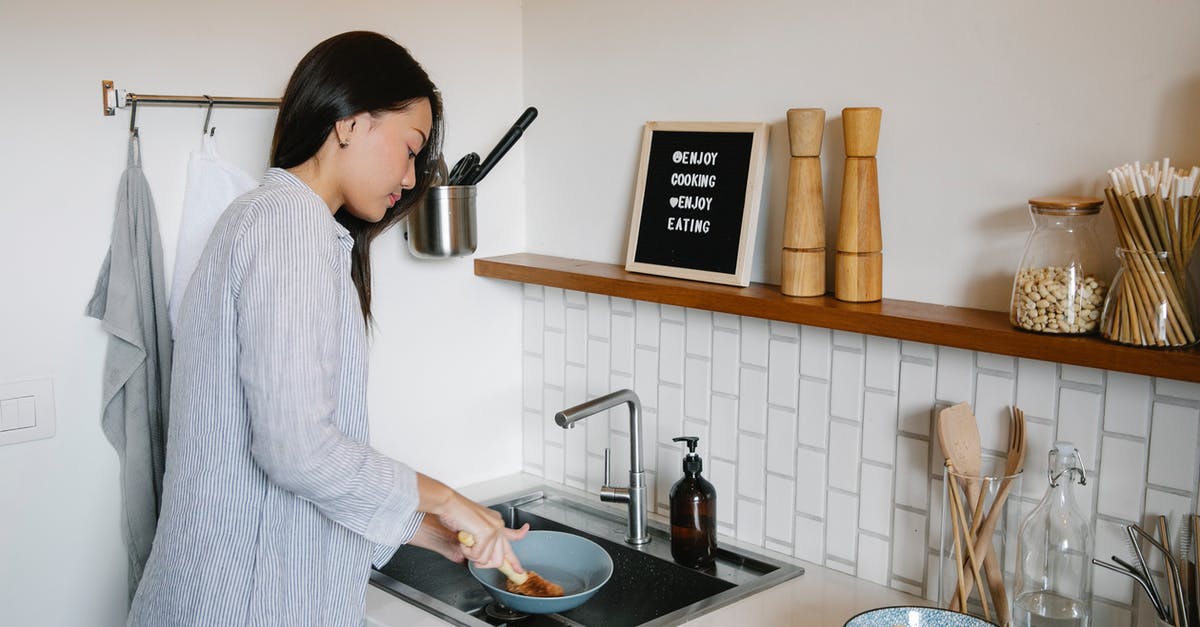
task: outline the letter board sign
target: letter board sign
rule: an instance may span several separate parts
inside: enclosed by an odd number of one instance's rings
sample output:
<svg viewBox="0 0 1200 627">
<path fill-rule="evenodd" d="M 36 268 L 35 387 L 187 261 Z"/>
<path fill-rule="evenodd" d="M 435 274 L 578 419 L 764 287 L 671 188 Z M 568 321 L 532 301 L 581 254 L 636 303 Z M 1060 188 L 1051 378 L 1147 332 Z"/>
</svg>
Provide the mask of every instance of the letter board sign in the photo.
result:
<svg viewBox="0 0 1200 627">
<path fill-rule="evenodd" d="M 755 239 L 766 149 L 767 125 L 763 123 L 648 122 L 645 126 L 626 260 L 627 271 L 743 286 L 749 285 L 750 260 Z"/>
</svg>

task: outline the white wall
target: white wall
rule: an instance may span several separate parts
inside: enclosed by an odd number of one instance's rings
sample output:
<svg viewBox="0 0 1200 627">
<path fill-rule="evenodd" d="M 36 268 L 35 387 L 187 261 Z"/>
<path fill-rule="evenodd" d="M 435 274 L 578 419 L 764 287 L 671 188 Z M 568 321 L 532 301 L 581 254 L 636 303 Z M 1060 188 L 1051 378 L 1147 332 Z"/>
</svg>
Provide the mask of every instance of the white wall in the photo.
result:
<svg viewBox="0 0 1200 627">
<path fill-rule="evenodd" d="M 128 109 L 111 118 L 101 116 L 100 80 L 113 79 L 121 88 L 144 93 L 278 96 L 299 57 L 327 35 L 358 28 L 381 31 L 408 46 L 442 89 L 447 105 L 447 154 L 488 150 L 525 105 L 522 95 L 520 2 L 473 0 L 435 3 L 364 0 L 349 3 L 215 0 L 200 5 L 127 0 L 120 2 L 7 3 L 0 19 L 0 119 L 4 120 L 0 214 L 0 382 L 52 376 L 59 424 L 55 438 L 0 448 L 0 622 L 9 625 L 117 625 L 125 616 L 125 564 L 120 540 L 116 456 L 100 432 L 99 381 L 106 340 L 95 321 L 82 315 L 108 244 L 118 179 L 124 166 Z M 461 484 L 519 469 L 519 286 L 474 278 L 470 259 L 419 262 L 409 255 L 397 229 L 377 240 L 374 261 L 377 328 L 373 337 L 371 406 L 374 441 L 382 450 L 450 483 Z M 188 152 L 198 145 L 203 109 L 144 106 L 139 111 L 145 167 L 158 206 L 168 267 L 172 261 Z M 479 256 L 524 249 L 523 162 L 520 145 L 480 188 Z M 222 154 L 256 176 L 265 168 L 274 112 L 219 109 L 213 115 Z"/>
<path fill-rule="evenodd" d="M 528 234 L 530 251 L 623 264 L 642 123 L 651 120 L 765 121 L 771 124 L 771 144 L 753 280 L 777 283 L 788 155 L 784 115 L 789 107 L 822 107 L 828 113 L 822 153 L 828 249 L 833 249 L 844 155 L 840 110 L 849 106 L 882 106 L 883 120 L 878 154 L 884 255 L 884 297 L 1006 310 L 1011 282 L 1030 225 L 1024 201 L 1038 195 L 1097 193 L 1106 169 L 1130 161 L 1170 157 L 1176 163 L 1200 163 L 1200 41 L 1195 36 L 1200 4 L 1184 0 L 1148 4 L 1106 0 L 971 2 L 928 0 L 923 2 L 752 0 L 562 2 L 530 0 L 524 3 L 526 98 L 542 109 L 540 134 L 528 140 Z M 1107 212 L 1100 219 L 1113 244 Z"/>
</svg>

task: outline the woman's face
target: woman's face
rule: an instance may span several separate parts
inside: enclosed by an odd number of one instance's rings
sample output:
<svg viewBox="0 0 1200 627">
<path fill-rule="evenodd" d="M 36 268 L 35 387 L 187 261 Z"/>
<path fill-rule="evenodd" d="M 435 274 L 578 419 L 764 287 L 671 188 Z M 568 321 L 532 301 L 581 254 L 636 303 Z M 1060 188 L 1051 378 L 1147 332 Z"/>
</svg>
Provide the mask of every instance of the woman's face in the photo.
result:
<svg viewBox="0 0 1200 627">
<path fill-rule="evenodd" d="M 356 217 L 369 222 L 378 222 L 389 208 L 399 200 L 402 193 L 414 186 L 416 178 L 416 156 L 423 148 L 428 138 L 432 124 L 431 106 L 427 99 L 421 99 L 413 102 L 403 111 L 389 111 L 376 115 L 364 113 L 354 116 L 354 127 L 349 135 L 341 170 L 344 207 Z"/>
</svg>

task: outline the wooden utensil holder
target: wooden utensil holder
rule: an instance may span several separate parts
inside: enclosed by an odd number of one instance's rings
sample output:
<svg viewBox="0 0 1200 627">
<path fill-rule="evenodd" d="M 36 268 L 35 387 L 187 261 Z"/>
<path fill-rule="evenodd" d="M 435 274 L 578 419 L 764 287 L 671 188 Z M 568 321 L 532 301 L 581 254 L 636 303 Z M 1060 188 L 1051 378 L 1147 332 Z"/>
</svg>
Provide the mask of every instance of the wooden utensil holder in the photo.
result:
<svg viewBox="0 0 1200 627">
<path fill-rule="evenodd" d="M 843 108 L 843 127 L 845 138 L 846 154 L 837 245 L 835 257 L 835 297 L 840 300 L 855 302 L 868 302 L 882 300 L 882 247 L 876 155 L 882 111 L 878 108 Z"/>
<path fill-rule="evenodd" d="M 787 115 L 791 156 L 789 174 L 781 262 L 781 293 L 790 296 L 817 296 L 825 294 L 825 254 L 824 213 L 820 153 L 826 111 L 819 108 L 789 109 Z"/>
</svg>

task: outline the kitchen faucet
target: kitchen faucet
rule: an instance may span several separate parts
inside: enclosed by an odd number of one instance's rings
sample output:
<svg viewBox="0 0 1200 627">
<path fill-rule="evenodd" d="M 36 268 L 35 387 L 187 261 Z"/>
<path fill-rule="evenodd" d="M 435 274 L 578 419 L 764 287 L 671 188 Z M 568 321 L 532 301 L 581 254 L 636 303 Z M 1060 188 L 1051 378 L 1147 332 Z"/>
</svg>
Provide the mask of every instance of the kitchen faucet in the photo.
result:
<svg viewBox="0 0 1200 627">
<path fill-rule="evenodd" d="M 573 428 L 575 423 L 589 416 L 614 407 L 622 403 L 628 404 L 630 417 L 630 466 L 628 487 L 611 487 L 610 482 L 610 451 L 606 446 L 604 468 L 604 483 L 600 490 L 600 499 L 605 502 L 622 502 L 628 504 L 628 531 L 625 542 L 635 545 L 648 544 L 646 491 L 641 452 L 641 410 L 639 398 L 632 390 L 622 389 L 563 410 L 555 414 L 555 421 L 562 428 Z"/>
</svg>

